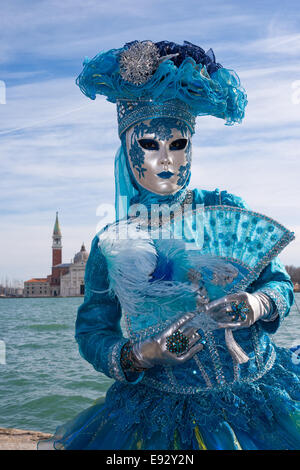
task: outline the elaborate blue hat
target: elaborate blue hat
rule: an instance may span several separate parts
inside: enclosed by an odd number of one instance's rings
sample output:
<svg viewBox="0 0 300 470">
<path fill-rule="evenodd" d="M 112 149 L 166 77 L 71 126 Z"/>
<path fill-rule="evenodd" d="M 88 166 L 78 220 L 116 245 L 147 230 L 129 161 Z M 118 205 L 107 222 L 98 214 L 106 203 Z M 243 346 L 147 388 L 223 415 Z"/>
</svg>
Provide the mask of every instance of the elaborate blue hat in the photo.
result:
<svg viewBox="0 0 300 470">
<path fill-rule="evenodd" d="M 181 45 L 167 41 L 154 43 L 150 41 L 135 41 L 125 44 L 121 49 L 112 49 L 106 52 L 101 52 L 92 59 L 85 58 L 83 70 L 76 81 L 82 92 L 91 99 L 95 99 L 97 94 L 106 96 L 107 100 L 117 104 L 119 131 L 119 136 L 136 122 L 157 117 L 171 117 L 183 120 L 193 133 L 195 122 L 195 117 L 203 115 L 210 115 L 224 119 L 226 125 L 241 123 L 247 103 L 247 97 L 237 74 L 216 62 L 214 52 L 210 49 L 206 52 L 201 48 L 186 41 Z"/>
</svg>

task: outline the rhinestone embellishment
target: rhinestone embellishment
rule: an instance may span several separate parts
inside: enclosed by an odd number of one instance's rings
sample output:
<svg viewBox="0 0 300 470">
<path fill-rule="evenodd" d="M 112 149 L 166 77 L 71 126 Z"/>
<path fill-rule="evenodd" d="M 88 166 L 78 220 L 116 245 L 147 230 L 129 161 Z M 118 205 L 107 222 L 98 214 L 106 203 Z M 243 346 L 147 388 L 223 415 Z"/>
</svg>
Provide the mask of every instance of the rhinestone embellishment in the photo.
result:
<svg viewBox="0 0 300 470">
<path fill-rule="evenodd" d="M 179 330 L 178 330 L 166 338 L 166 344 L 167 348 L 170 352 L 178 355 L 184 352 L 188 349 L 189 345 L 189 339 Z"/>
<path fill-rule="evenodd" d="M 135 85 L 141 85 L 147 82 L 159 66 L 159 59 L 160 57 L 159 50 L 153 42 L 149 41 L 144 41 L 142 42 L 137 42 L 132 45 L 121 53 L 119 58 L 120 72 L 121 77 L 126 81 Z"/>
<path fill-rule="evenodd" d="M 231 316 L 233 321 L 237 321 L 242 320 L 242 321 L 246 320 L 247 316 L 249 312 L 249 308 L 244 300 L 240 302 L 235 301 L 233 302 L 232 302 L 230 306 L 232 310 L 227 314 Z"/>
</svg>

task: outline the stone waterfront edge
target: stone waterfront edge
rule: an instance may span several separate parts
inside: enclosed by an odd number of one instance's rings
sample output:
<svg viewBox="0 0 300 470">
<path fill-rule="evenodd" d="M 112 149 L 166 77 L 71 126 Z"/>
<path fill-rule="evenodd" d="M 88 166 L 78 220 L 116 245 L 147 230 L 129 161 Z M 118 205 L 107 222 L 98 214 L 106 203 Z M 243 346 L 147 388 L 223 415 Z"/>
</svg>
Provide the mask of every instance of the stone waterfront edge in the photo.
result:
<svg viewBox="0 0 300 470">
<path fill-rule="evenodd" d="M 50 438 L 52 434 L 43 433 L 43 432 L 27 430 L 11 428 L 0 428 L 0 450 L 36 450 L 37 444 L 39 440 Z"/>
</svg>

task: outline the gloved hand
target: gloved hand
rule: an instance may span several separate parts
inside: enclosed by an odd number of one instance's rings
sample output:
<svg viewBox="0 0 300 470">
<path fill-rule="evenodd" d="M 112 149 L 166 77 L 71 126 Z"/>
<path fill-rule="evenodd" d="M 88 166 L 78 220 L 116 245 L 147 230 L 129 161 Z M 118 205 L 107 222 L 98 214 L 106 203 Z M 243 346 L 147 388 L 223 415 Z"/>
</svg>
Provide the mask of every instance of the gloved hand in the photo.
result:
<svg viewBox="0 0 300 470">
<path fill-rule="evenodd" d="M 271 299 L 265 294 L 261 292 L 257 292 L 252 294 L 242 291 L 237 293 L 228 295 L 219 299 L 206 304 L 203 308 L 207 315 L 217 323 L 219 328 L 225 328 L 225 340 L 229 351 L 234 361 L 239 364 L 247 362 L 249 358 L 242 348 L 238 345 L 233 336 L 233 330 L 241 328 L 251 327 L 257 320 L 261 319 L 265 321 L 273 320 L 277 315 L 276 309 L 274 310 Z"/>
<path fill-rule="evenodd" d="M 249 327 L 255 323 L 258 319 L 268 319 L 272 313 L 273 307 L 271 299 L 265 294 L 261 292 L 257 292 L 253 294 L 242 291 L 237 293 L 228 295 L 205 305 L 204 310 L 212 319 L 218 323 L 219 328 L 231 328 L 236 329 Z"/>
<path fill-rule="evenodd" d="M 201 343 L 201 337 L 197 332 L 198 326 L 193 326 L 192 321 L 195 316 L 195 313 L 188 313 L 176 321 L 165 330 L 153 336 L 137 342 L 133 344 L 131 357 L 134 367 L 138 369 L 147 369 L 156 365 L 173 366 L 186 362 L 199 351 L 203 349 L 204 340 Z"/>
</svg>

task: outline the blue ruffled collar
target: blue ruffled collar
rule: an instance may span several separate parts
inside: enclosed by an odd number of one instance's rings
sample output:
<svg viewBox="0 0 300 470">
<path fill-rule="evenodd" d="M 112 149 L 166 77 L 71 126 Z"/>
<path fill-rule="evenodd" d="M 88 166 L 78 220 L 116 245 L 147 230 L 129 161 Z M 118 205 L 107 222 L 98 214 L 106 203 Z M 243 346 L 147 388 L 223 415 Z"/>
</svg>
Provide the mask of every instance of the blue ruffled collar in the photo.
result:
<svg viewBox="0 0 300 470">
<path fill-rule="evenodd" d="M 151 192 L 139 186 L 139 193 L 131 199 L 130 204 L 134 204 L 138 203 L 142 204 L 146 206 L 148 210 L 151 209 L 151 204 L 164 204 L 171 205 L 177 203 L 182 203 L 186 197 L 187 193 L 187 188 L 186 186 L 178 191 L 174 194 L 168 195 L 159 195 Z"/>
</svg>

